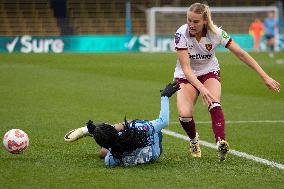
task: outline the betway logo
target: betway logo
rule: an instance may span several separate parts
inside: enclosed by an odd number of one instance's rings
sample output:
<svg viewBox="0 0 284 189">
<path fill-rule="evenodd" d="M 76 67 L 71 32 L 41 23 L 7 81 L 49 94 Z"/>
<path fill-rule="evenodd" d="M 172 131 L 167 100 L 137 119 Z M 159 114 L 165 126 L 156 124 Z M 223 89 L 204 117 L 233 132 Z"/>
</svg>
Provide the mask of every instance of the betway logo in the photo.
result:
<svg viewBox="0 0 284 189">
<path fill-rule="evenodd" d="M 203 60 L 210 59 L 212 56 L 212 54 L 205 55 L 201 54 L 196 54 L 194 55 L 189 55 L 190 59 Z"/>
<path fill-rule="evenodd" d="M 18 41 L 19 39 L 20 43 L 20 52 L 27 53 L 33 52 L 36 53 L 43 53 L 52 52 L 59 53 L 63 51 L 64 46 L 64 42 L 60 39 L 47 39 L 49 38 L 41 39 L 33 39 L 32 36 L 27 35 L 25 36 L 20 37 L 20 41 L 18 36 L 12 40 L 12 42 L 6 44 L 6 47 L 9 53 L 14 51 Z"/>
</svg>

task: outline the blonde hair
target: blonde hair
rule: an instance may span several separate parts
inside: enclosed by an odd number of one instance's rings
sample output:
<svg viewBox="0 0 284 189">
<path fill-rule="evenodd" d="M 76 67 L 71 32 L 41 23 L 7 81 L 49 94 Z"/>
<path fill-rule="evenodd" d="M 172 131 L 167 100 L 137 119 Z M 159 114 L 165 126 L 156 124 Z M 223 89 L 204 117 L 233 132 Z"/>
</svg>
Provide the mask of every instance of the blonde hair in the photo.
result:
<svg viewBox="0 0 284 189">
<path fill-rule="evenodd" d="M 187 16 L 189 12 L 193 12 L 197 14 L 201 14 L 203 17 L 203 19 L 207 21 L 207 24 L 205 25 L 206 29 L 211 31 L 215 33 L 216 33 L 216 29 L 217 27 L 213 22 L 211 16 L 211 12 L 209 6 L 205 4 L 199 3 L 196 3 L 192 4 L 188 9 L 187 14 Z"/>
</svg>

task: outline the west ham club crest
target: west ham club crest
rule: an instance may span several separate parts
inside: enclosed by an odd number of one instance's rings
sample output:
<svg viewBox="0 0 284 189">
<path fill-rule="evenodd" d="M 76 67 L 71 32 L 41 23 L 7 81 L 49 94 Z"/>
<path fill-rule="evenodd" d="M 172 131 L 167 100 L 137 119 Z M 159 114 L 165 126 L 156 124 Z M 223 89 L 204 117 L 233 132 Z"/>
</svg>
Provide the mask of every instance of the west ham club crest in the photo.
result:
<svg viewBox="0 0 284 189">
<path fill-rule="evenodd" d="M 209 51 L 212 49 L 212 44 L 205 44 L 206 49 Z"/>
</svg>

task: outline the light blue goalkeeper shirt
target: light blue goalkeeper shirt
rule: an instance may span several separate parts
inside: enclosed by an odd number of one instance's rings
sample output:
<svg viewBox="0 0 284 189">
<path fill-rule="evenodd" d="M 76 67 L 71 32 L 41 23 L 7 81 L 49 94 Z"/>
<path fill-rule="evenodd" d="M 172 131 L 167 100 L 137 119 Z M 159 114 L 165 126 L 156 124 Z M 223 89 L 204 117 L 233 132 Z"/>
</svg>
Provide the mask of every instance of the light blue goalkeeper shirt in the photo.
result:
<svg viewBox="0 0 284 189">
<path fill-rule="evenodd" d="M 273 18 L 274 19 L 266 18 L 264 21 L 265 34 L 266 33 L 268 35 L 274 36 L 275 32 L 275 28 L 277 24 L 276 20 Z"/>
<path fill-rule="evenodd" d="M 147 131 L 148 137 L 149 142 L 150 140 L 150 145 L 142 148 L 139 148 L 130 153 L 125 152 L 124 156 L 121 160 L 114 158 L 110 151 L 108 153 L 105 158 L 105 164 L 110 167 L 119 166 L 126 166 L 149 163 L 158 159 L 162 151 L 162 135 L 161 130 L 166 127 L 169 123 L 169 97 L 161 97 L 161 108 L 159 117 L 156 119 L 151 121 L 143 120 L 134 120 L 130 122 L 129 127 L 136 128 Z"/>
</svg>

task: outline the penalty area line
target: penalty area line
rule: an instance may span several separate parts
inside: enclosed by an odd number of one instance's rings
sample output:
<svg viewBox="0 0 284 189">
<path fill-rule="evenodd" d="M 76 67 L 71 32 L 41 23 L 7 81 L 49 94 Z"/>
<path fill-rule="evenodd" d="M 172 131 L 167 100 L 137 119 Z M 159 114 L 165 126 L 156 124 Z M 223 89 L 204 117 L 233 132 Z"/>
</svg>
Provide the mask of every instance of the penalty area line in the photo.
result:
<svg viewBox="0 0 284 189">
<path fill-rule="evenodd" d="M 271 161 L 261 158 L 248 154 L 244 152 L 242 152 L 235 150 L 231 150 L 230 148 L 229 153 L 246 159 L 250 160 L 267 165 L 273 167 L 275 167 L 279 169 L 284 170 L 284 165 L 282 164 Z M 180 134 L 166 129 L 164 129 L 161 131 L 165 134 L 181 139 L 188 141 L 189 141 L 189 138 L 187 136 L 183 135 Z M 217 148 L 216 144 L 211 143 L 201 140 L 199 141 L 201 145 L 205 146 L 210 148 L 217 149 Z"/>
</svg>

